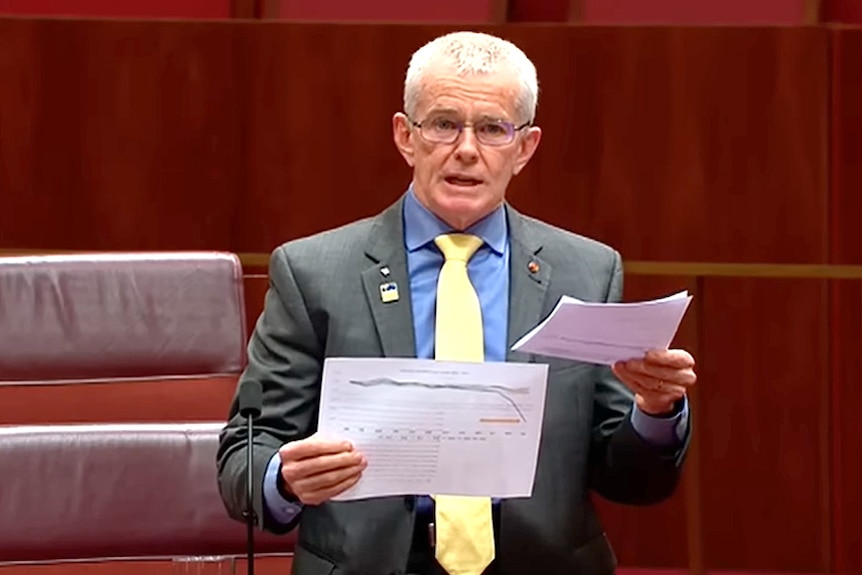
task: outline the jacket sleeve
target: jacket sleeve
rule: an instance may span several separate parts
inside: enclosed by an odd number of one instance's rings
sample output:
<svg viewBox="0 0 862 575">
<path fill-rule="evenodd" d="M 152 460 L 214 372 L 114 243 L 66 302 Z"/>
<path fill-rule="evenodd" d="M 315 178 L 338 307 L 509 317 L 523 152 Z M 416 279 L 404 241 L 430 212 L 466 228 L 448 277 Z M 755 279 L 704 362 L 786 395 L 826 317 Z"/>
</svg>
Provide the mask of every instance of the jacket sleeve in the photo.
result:
<svg viewBox="0 0 862 575">
<path fill-rule="evenodd" d="M 290 264 L 287 249 L 283 246 L 273 252 L 269 267 L 270 285 L 265 298 L 265 305 L 248 345 L 248 364 L 238 384 L 248 379 L 259 381 L 263 391 L 263 409 L 256 423 L 253 444 L 254 509 L 260 528 L 278 533 L 287 532 L 295 526 L 299 517 L 286 526 L 275 521 L 264 504 L 263 484 L 268 463 L 283 444 L 308 437 L 315 430 L 320 391 L 323 350 L 322 340 L 316 331 L 301 290 Z M 217 457 L 219 490 L 229 516 L 242 521 L 246 494 L 247 446 L 244 419 L 238 415 L 238 398 L 235 394 L 230 408 L 227 425 L 221 433 Z"/>
<path fill-rule="evenodd" d="M 609 367 L 600 370 L 601 375 L 596 384 L 589 476 L 590 487 L 603 497 L 620 504 L 643 505 L 657 503 L 669 497 L 674 491 L 678 483 L 682 464 L 687 451 L 690 435 L 688 430 L 679 443 L 668 446 L 657 446 L 643 439 L 633 427 L 631 413 L 634 408 L 633 393 L 616 378 Z M 613 267 L 606 300 L 612 302 L 621 300 L 623 282 L 621 257 L 615 251 Z M 690 422 L 685 420 L 685 430 L 690 429 Z M 690 410 L 686 410 L 686 418 L 690 418 Z"/>
</svg>

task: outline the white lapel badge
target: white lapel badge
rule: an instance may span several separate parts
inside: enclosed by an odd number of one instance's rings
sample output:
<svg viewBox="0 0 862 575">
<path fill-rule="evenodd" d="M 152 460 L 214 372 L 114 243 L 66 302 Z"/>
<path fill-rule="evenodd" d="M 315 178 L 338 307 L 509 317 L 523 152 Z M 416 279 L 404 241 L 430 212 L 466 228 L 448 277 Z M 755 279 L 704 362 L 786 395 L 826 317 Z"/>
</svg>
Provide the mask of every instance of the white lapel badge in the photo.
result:
<svg viewBox="0 0 862 575">
<path fill-rule="evenodd" d="M 393 282 L 388 282 L 380 284 L 380 293 L 381 301 L 384 303 L 388 303 L 395 302 L 399 300 L 399 295 L 397 283 Z"/>
</svg>

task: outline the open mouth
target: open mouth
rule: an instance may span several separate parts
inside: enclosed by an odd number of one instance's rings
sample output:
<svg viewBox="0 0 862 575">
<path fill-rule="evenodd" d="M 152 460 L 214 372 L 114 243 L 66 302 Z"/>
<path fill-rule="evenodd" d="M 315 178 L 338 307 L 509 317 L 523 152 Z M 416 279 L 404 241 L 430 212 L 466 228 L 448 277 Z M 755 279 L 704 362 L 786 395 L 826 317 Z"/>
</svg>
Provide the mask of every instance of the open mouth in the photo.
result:
<svg viewBox="0 0 862 575">
<path fill-rule="evenodd" d="M 460 187 L 473 187 L 482 184 L 481 180 L 464 176 L 448 176 L 444 178 L 449 185 Z"/>
</svg>

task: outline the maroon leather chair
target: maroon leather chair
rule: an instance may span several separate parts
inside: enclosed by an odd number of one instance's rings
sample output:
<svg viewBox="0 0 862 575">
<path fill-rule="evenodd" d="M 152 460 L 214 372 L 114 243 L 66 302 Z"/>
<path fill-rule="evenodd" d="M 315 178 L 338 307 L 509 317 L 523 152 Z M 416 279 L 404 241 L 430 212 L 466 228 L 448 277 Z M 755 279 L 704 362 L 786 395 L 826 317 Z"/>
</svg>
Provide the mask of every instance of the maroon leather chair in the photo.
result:
<svg viewBox="0 0 862 575">
<path fill-rule="evenodd" d="M 246 362 L 246 324 L 241 264 L 233 253 L 180 252 L 172 253 L 125 253 L 0 257 L 0 424 L 147 421 L 211 421 L 224 419 L 238 378 Z"/>
<path fill-rule="evenodd" d="M 246 327 L 241 266 L 236 255 L 224 253 L 182 252 L 61 255 L 0 258 L 0 565 L 0 574 L 22 573 L 28 563 L 69 565 L 62 573 L 79 573 L 80 561 L 94 561 L 243 555 L 245 547 L 245 526 L 228 518 L 217 491 L 215 451 L 238 377 L 246 362 Z M 270 553 L 290 553 L 294 538 L 257 535 L 258 550 Z M 111 572 L 131 573 L 132 562 Z"/>
<path fill-rule="evenodd" d="M 175 559 L 214 557 L 229 558 L 245 554 L 245 525 L 227 517 L 217 490 L 215 456 L 221 422 L 205 423 L 144 423 L 0 426 L 0 564 L 56 563 L 61 562 Z M 278 537 L 255 533 L 256 550 L 268 554 L 288 553 L 292 549 L 293 537 Z"/>
</svg>

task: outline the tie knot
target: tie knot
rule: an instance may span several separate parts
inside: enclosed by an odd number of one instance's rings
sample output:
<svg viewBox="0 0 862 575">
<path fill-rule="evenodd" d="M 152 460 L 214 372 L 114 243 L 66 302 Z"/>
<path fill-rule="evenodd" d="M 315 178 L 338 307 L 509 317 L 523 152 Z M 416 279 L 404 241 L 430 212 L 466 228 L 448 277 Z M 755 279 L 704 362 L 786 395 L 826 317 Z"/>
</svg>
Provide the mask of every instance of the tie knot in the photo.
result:
<svg viewBox="0 0 862 575">
<path fill-rule="evenodd" d="M 434 241 L 443 254 L 446 261 L 455 260 L 467 262 L 484 242 L 481 238 L 471 234 L 457 233 L 450 233 L 437 236 Z"/>
</svg>

